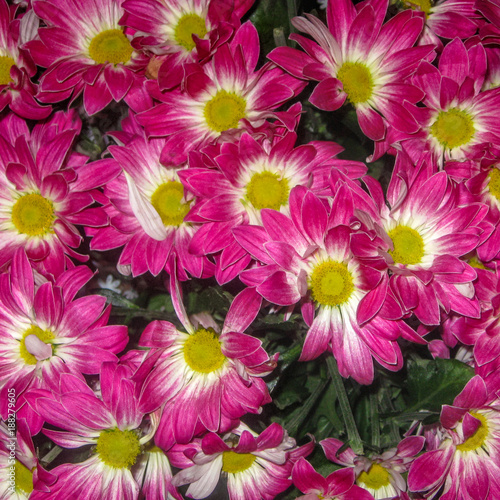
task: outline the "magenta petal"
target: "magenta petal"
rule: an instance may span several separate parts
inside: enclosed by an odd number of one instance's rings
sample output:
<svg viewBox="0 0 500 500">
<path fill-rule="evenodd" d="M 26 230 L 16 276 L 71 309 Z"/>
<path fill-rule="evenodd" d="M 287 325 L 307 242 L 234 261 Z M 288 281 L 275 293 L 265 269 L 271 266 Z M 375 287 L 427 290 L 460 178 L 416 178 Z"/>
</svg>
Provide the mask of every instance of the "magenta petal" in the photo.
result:
<svg viewBox="0 0 500 500">
<path fill-rule="evenodd" d="M 431 451 L 417 458 L 412 464 L 408 476 L 408 486 L 411 491 L 419 491 L 430 490 L 443 481 L 451 465 L 451 460 L 454 450 L 454 446 L 449 446 L 448 448 Z"/>
<path fill-rule="evenodd" d="M 376 111 L 369 107 L 359 106 L 356 108 L 359 124 L 361 129 L 366 136 L 374 141 L 378 141 L 383 139 L 385 135 L 385 125 L 382 117 Z"/>
<path fill-rule="evenodd" d="M 310 463 L 302 457 L 294 465 L 292 472 L 292 480 L 295 486 L 304 493 L 316 490 L 325 493 L 327 488 L 327 481 L 318 473 L 317 473 Z"/>
<path fill-rule="evenodd" d="M 256 317 L 259 311 L 262 300 L 261 296 L 256 291 L 254 288 L 246 288 L 235 297 L 227 314 L 224 324 L 223 331 L 244 332 Z"/>
<path fill-rule="evenodd" d="M 88 115 L 92 115 L 100 111 L 110 103 L 112 99 L 112 95 L 108 89 L 103 78 L 98 78 L 94 84 L 95 85 L 86 85 L 84 89 L 84 103 L 85 109 Z"/>
<path fill-rule="evenodd" d="M 343 105 L 348 95 L 343 90 L 342 82 L 335 78 L 328 78 L 323 80 L 317 85 L 309 98 L 309 101 L 318 108 L 325 111 L 335 111 Z"/>
<path fill-rule="evenodd" d="M 116 65 L 106 64 L 104 71 L 104 78 L 110 93 L 115 101 L 118 102 L 124 98 L 133 83 L 133 76 L 130 70 L 127 69 L 121 65 Z"/>
<path fill-rule="evenodd" d="M 484 380 L 478 375 L 476 375 L 468 382 L 460 394 L 454 399 L 454 406 L 465 408 L 480 408 L 487 402 L 487 389 Z"/>
<path fill-rule="evenodd" d="M 277 271 L 263 283 L 257 287 L 257 291 L 267 300 L 275 304 L 284 306 L 293 304 L 299 301 L 301 297 L 298 288 L 297 278 L 290 273 L 282 271 Z"/>
</svg>

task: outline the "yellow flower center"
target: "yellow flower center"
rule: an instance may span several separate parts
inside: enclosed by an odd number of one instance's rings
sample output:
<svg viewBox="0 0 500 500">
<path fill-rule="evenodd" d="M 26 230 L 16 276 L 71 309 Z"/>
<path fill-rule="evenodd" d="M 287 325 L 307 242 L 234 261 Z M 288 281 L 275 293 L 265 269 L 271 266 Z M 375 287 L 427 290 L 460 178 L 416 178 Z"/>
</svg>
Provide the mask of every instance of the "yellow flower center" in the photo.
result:
<svg viewBox="0 0 500 500">
<path fill-rule="evenodd" d="M 135 464 L 137 456 L 141 453 L 141 449 L 138 435 L 133 431 L 129 430 L 123 431 L 117 429 L 107 430 L 100 433 L 97 443 L 96 452 L 101 460 L 108 466 L 116 468 L 128 468 Z"/>
<path fill-rule="evenodd" d="M 468 260 L 468 264 L 472 267 L 474 268 L 481 269 L 489 271 L 491 271 L 493 270 L 488 268 L 475 256 Z"/>
<path fill-rule="evenodd" d="M 250 453 L 238 453 L 231 451 L 224 451 L 223 454 L 223 461 L 222 470 L 228 473 L 237 473 L 242 472 L 246 470 L 251 467 L 256 458 L 256 456 Z"/>
<path fill-rule="evenodd" d="M 488 175 L 489 180 L 488 183 L 488 189 L 492 196 L 493 196 L 500 201 L 500 171 L 497 167 L 492 167 Z"/>
<path fill-rule="evenodd" d="M 246 196 L 255 209 L 268 208 L 278 210 L 283 205 L 288 204 L 289 186 L 286 178 L 280 179 L 277 174 L 266 171 L 259 173 L 255 173 L 248 184 L 246 190 Z"/>
<path fill-rule="evenodd" d="M 441 145 L 448 149 L 453 149 L 466 144 L 471 141 L 475 133 L 474 123 L 472 118 L 466 111 L 455 108 L 452 108 L 447 111 L 441 111 L 436 120 L 430 127 L 430 134 L 436 138 Z"/>
<path fill-rule="evenodd" d="M 365 64 L 358 62 L 345 62 L 338 71 L 337 78 L 343 83 L 343 88 L 347 95 L 349 101 L 353 104 L 363 103 L 369 100 L 372 95 L 374 85 L 371 72 Z"/>
<path fill-rule="evenodd" d="M 177 44 L 185 48 L 186 50 L 191 51 L 195 46 L 192 35 L 194 34 L 201 38 L 205 36 L 207 32 L 206 28 L 205 19 L 192 12 L 181 17 L 175 28 L 174 36 Z"/>
<path fill-rule="evenodd" d="M 29 236 L 41 236 L 47 233 L 51 230 L 54 219 L 54 208 L 52 202 L 39 194 L 34 193 L 27 194 L 18 199 L 14 205 L 12 211 L 12 221 L 19 233 L 26 234 Z"/>
<path fill-rule="evenodd" d="M 37 359 L 34 355 L 29 352 L 26 346 L 25 341 L 26 337 L 30 335 L 34 335 L 42 342 L 46 344 L 50 344 L 50 341 L 54 339 L 55 337 L 53 333 L 47 330 L 43 330 L 35 325 L 33 325 L 25 331 L 23 335 L 22 339 L 20 343 L 20 354 L 25 363 L 29 365 L 36 365 Z"/>
<path fill-rule="evenodd" d="M 348 269 L 346 264 L 329 260 L 314 267 L 310 279 L 309 287 L 311 290 L 313 299 L 320 304 L 328 306 L 338 306 L 348 301 L 354 289 L 354 285 L 352 276 Z"/>
<path fill-rule="evenodd" d="M 486 418 L 482 415 L 475 412 L 470 412 L 470 415 L 477 419 L 481 422 L 475 433 L 464 442 L 456 447 L 458 450 L 467 452 L 476 450 L 482 446 L 488 436 L 488 426 Z"/>
<path fill-rule="evenodd" d="M 404 0 L 404 4 L 405 4 L 409 7 L 414 10 L 419 10 L 423 12 L 427 15 L 430 14 L 430 11 L 432 7 L 432 3 L 431 0 Z"/>
<path fill-rule="evenodd" d="M 153 194 L 151 198 L 151 203 L 160 216 L 165 226 L 179 226 L 184 220 L 184 218 L 190 210 L 190 204 L 182 201 L 184 197 L 184 188 L 181 182 L 175 181 L 169 181 L 159 186 Z"/>
<path fill-rule="evenodd" d="M 394 245 L 394 251 L 389 251 L 395 263 L 399 263 L 405 265 L 412 265 L 420 263 L 424 255 L 424 243 L 422 238 L 416 230 L 404 225 L 399 225 L 389 232 L 388 234 Z"/>
<path fill-rule="evenodd" d="M 224 90 L 220 90 L 205 106 L 204 113 L 205 120 L 211 129 L 219 133 L 230 129 L 238 127 L 239 120 L 245 117 L 246 111 L 246 100 L 233 92 L 228 92 Z"/>
<path fill-rule="evenodd" d="M 16 491 L 20 492 L 28 497 L 33 490 L 33 472 L 28 469 L 25 465 L 20 462 L 16 460 L 14 465 L 15 469 L 15 485 Z"/>
<path fill-rule="evenodd" d="M 215 371 L 222 367 L 226 359 L 221 350 L 221 346 L 218 335 L 212 328 L 207 329 L 199 329 L 188 338 L 184 345 L 184 357 L 187 364 L 192 370 L 201 373 L 210 373 Z"/>
<path fill-rule="evenodd" d="M 377 463 L 373 463 L 368 471 L 368 472 L 363 471 L 359 476 L 357 480 L 358 484 L 364 484 L 368 488 L 375 490 L 377 490 L 390 484 L 389 477 L 390 479 L 390 475 L 387 469 Z"/>
<path fill-rule="evenodd" d="M 13 81 L 10 75 L 10 71 L 11 67 L 15 65 L 15 61 L 11 57 L 7 56 L 0 56 L 0 85 L 6 85 Z"/>
<path fill-rule="evenodd" d="M 112 64 L 127 63 L 130 59 L 134 50 L 125 34 L 119 29 L 110 29 L 102 32 L 95 36 L 91 41 L 88 49 L 90 58 L 99 64 L 110 63 Z"/>
</svg>

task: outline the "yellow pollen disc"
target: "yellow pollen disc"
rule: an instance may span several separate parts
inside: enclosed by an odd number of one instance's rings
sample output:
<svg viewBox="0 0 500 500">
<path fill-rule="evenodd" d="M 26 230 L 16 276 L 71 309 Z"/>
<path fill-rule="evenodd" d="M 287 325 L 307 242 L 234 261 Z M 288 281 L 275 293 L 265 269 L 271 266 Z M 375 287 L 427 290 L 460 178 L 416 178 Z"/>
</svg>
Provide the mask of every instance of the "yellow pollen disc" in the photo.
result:
<svg viewBox="0 0 500 500">
<path fill-rule="evenodd" d="M 193 13 L 187 14 L 181 17 L 175 28 L 174 36 L 177 44 L 189 51 L 193 50 L 195 46 L 195 43 L 192 36 L 194 34 L 201 38 L 205 36 L 207 32 L 206 28 L 205 19 Z"/>
<path fill-rule="evenodd" d="M 15 485 L 16 491 L 22 493 L 28 497 L 33 490 L 33 472 L 28 469 L 25 465 L 20 462 L 16 460 L 14 467 L 15 467 Z"/>
<path fill-rule="evenodd" d="M 101 460 L 108 466 L 116 468 L 128 468 L 135 464 L 137 456 L 141 453 L 141 449 L 138 435 L 133 431 L 129 430 L 123 431 L 117 429 L 101 431 L 97 443 L 96 452 Z"/>
<path fill-rule="evenodd" d="M 404 3 L 409 7 L 414 10 L 419 10 L 423 12 L 427 15 L 430 14 L 430 9 L 431 11 L 432 5 L 431 0 L 404 0 Z"/>
<path fill-rule="evenodd" d="M 204 115 L 207 125 L 213 130 L 220 133 L 229 129 L 238 127 L 239 120 L 245 117 L 246 111 L 246 100 L 232 92 L 228 92 L 224 90 L 220 90 L 205 106 Z"/>
<path fill-rule="evenodd" d="M 492 269 L 487 268 L 477 257 L 473 257 L 468 260 L 468 264 L 472 267 L 474 268 L 481 269 L 489 271 L 492 271 Z"/>
<path fill-rule="evenodd" d="M 54 208 L 52 202 L 38 194 L 32 193 L 23 196 L 17 200 L 12 209 L 12 221 L 19 233 L 26 234 L 29 236 L 42 236 L 50 231 L 54 220 Z"/>
<path fill-rule="evenodd" d="M 224 451 L 223 454 L 223 461 L 222 470 L 228 473 L 237 473 L 242 472 L 246 470 L 251 467 L 256 458 L 256 456 L 250 453 L 238 453 L 231 451 Z"/>
<path fill-rule="evenodd" d="M 387 469 L 377 463 L 373 463 L 368 471 L 368 472 L 363 471 L 359 476 L 357 480 L 358 484 L 364 484 L 368 488 L 375 490 L 377 490 L 390 484 L 389 477 L 390 479 L 390 475 Z"/>
<path fill-rule="evenodd" d="M 309 286 L 311 290 L 313 299 L 319 304 L 329 306 L 338 306 L 348 301 L 354 289 L 354 285 L 352 276 L 348 269 L 346 264 L 329 260 L 318 265 L 313 269 Z"/>
<path fill-rule="evenodd" d="M 188 366 L 194 371 L 201 373 L 210 373 L 215 371 L 222 367 L 226 359 L 221 350 L 221 345 L 217 334 L 212 328 L 207 329 L 199 329 L 188 338 L 184 345 L 184 358 Z"/>
<path fill-rule="evenodd" d="M 22 339 L 20 343 L 20 354 L 25 363 L 29 365 L 36 365 L 37 361 L 36 357 L 27 350 L 25 343 L 25 339 L 30 335 L 34 335 L 43 342 L 47 344 L 48 343 L 55 338 L 54 334 L 52 332 L 44 330 L 35 325 L 33 325 L 25 331 Z"/>
<path fill-rule="evenodd" d="M 181 182 L 175 181 L 169 181 L 159 186 L 153 194 L 151 198 L 151 203 L 160 216 L 163 223 L 167 226 L 179 226 L 184 220 L 184 218 L 190 210 L 190 204 L 182 201 L 184 196 L 184 188 Z"/>
<path fill-rule="evenodd" d="M 420 263 L 424 255 L 424 243 L 422 238 L 417 231 L 407 226 L 399 225 L 388 233 L 394 245 L 394 251 L 389 251 L 395 263 L 399 263 L 405 265 L 414 265 Z"/>
<path fill-rule="evenodd" d="M 0 85 L 6 85 L 13 81 L 10 75 L 10 71 L 11 67 L 15 65 L 15 61 L 11 57 L 7 56 L 0 56 Z"/>
<path fill-rule="evenodd" d="M 338 71 L 336 78 L 342 82 L 344 91 L 346 92 L 348 99 L 352 104 L 364 103 L 370 99 L 374 86 L 372 75 L 369 69 L 365 64 L 358 62 L 345 62 Z"/>
<path fill-rule="evenodd" d="M 457 450 L 468 452 L 473 451 L 479 448 L 483 445 L 485 441 L 488 436 L 488 426 L 486 418 L 482 415 L 474 412 L 470 412 L 471 416 L 481 421 L 481 425 L 477 428 L 476 432 L 463 443 L 456 446 Z"/>
<path fill-rule="evenodd" d="M 451 149 L 467 144 L 471 141 L 474 135 L 475 131 L 473 120 L 471 116 L 465 111 L 455 108 L 453 108 L 447 111 L 443 111 L 439 113 L 437 118 L 430 128 L 430 134 L 436 138 L 440 144 L 446 148 Z"/>
<path fill-rule="evenodd" d="M 494 166 L 490 171 L 488 175 L 489 180 L 488 183 L 488 189 L 492 196 L 493 196 L 500 201 L 500 170 Z"/>
<path fill-rule="evenodd" d="M 268 208 L 278 210 L 283 205 L 288 205 L 289 186 L 286 178 L 280 179 L 278 175 L 267 171 L 259 173 L 255 173 L 248 184 L 246 190 L 246 196 L 255 209 Z"/>
<path fill-rule="evenodd" d="M 90 41 L 89 50 L 89 57 L 99 64 L 109 63 L 114 64 L 125 63 L 129 61 L 133 52 L 133 48 L 122 30 L 118 29 L 112 29 L 101 32 Z"/>
</svg>

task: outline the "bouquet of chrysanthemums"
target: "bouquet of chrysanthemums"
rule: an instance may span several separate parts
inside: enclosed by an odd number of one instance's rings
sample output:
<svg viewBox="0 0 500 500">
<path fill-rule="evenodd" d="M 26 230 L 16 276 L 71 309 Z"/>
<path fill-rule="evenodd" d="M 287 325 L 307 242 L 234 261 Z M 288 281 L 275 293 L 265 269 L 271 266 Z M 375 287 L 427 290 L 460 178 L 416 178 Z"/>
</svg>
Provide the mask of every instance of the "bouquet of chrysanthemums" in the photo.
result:
<svg viewBox="0 0 500 500">
<path fill-rule="evenodd" d="M 0 500 L 181 500 L 185 498 L 225 500 L 351 500 L 389 499 L 500 500 L 500 0 L 0 0 Z"/>
</svg>

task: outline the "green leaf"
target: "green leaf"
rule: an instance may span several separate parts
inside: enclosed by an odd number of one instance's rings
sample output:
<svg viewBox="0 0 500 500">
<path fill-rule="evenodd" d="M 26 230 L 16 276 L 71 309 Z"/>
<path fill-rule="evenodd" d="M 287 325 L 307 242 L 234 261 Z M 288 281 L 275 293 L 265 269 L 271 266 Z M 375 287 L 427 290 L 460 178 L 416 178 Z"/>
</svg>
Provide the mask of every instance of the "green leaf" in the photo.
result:
<svg viewBox="0 0 500 500">
<path fill-rule="evenodd" d="M 407 385 L 407 399 L 408 407 L 404 413 L 410 413 L 422 410 L 434 412 L 440 412 L 442 405 L 448 404 L 452 404 L 454 399 L 463 389 L 467 382 L 471 379 L 474 374 L 473 369 L 458 360 L 452 359 L 438 359 L 432 360 L 420 360 L 409 362 Z"/>
<path fill-rule="evenodd" d="M 133 309 L 137 310 L 141 308 L 133 302 L 125 298 L 117 292 L 107 289 L 103 288 L 94 290 L 95 294 L 100 295 L 106 297 L 107 302 L 115 306 L 121 307 L 127 309 Z"/>
<path fill-rule="evenodd" d="M 169 294 L 160 294 L 151 298 L 148 303 L 147 309 L 151 311 L 156 311 L 173 313 L 174 311 L 173 305 Z"/>
</svg>

